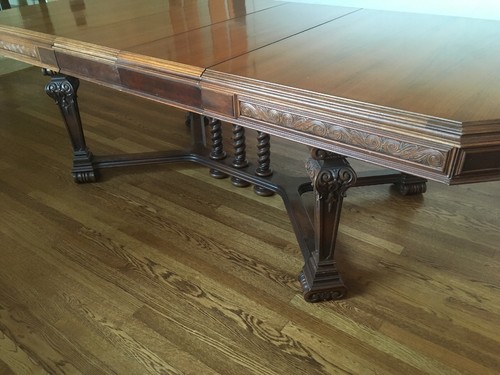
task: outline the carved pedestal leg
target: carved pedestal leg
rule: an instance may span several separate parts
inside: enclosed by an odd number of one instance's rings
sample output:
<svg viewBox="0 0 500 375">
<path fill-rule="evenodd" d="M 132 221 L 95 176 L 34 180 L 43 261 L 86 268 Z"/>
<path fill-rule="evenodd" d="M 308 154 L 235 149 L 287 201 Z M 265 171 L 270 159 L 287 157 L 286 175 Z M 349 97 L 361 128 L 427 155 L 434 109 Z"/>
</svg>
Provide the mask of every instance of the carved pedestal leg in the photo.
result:
<svg viewBox="0 0 500 375">
<path fill-rule="evenodd" d="M 234 154 L 234 158 L 232 163 L 233 167 L 239 169 L 248 167 L 248 161 L 246 158 L 246 146 L 245 129 L 241 126 L 237 125 L 233 125 L 233 138 Z M 250 185 L 250 183 L 237 177 L 234 176 L 230 179 L 234 186 L 241 187 L 246 187 Z"/>
<path fill-rule="evenodd" d="M 220 120 L 214 118 L 210 118 L 209 123 L 212 145 L 212 150 L 210 154 L 210 159 L 215 160 L 224 160 L 227 156 L 223 146 L 222 126 Z M 216 169 L 210 169 L 210 176 L 218 179 L 222 179 L 228 177 L 228 175 Z"/>
<path fill-rule="evenodd" d="M 269 177 L 274 173 L 270 167 L 270 135 L 259 131 L 257 136 L 258 160 L 258 166 L 256 169 L 255 174 L 260 177 Z M 261 186 L 255 185 L 254 188 L 255 193 L 261 196 L 270 196 L 274 194 L 272 191 Z"/>
<path fill-rule="evenodd" d="M 89 182 L 93 182 L 97 180 L 97 172 L 92 163 L 92 154 L 87 148 L 83 131 L 77 100 L 77 92 L 79 85 L 79 80 L 73 77 L 56 74 L 46 71 L 45 74 L 52 76 L 51 81 L 46 85 L 45 90 L 48 95 L 54 99 L 60 110 L 71 140 L 73 149 L 73 164 L 72 173 L 75 181 L 79 183 Z"/>
<path fill-rule="evenodd" d="M 343 298 L 347 290 L 337 270 L 334 255 L 343 199 L 348 188 L 356 183 L 356 174 L 344 157 L 320 150 L 313 150 L 313 158 L 308 161 L 307 170 L 312 180 L 315 197 L 314 219 L 315 247 L 305 265 L 299 279 L 303 288 L 304 298 L 309 302 L 316 302 Z"/>
</svg>

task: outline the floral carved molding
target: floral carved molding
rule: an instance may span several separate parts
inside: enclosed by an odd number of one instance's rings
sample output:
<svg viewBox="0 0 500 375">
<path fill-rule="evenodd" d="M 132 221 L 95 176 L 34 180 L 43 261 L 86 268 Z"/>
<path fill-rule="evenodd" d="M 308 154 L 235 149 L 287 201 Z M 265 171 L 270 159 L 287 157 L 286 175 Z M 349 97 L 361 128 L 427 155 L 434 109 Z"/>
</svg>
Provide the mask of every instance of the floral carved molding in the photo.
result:
<svg viewBox="0 0 500 375">
<path fill-rule="evenodd" d="M 4 42 L 6 41 L 0 41 L 0 49 L 3 49 L 11 52 L 28 56 L 36 58 L 38 57 L 38 55 L 35 47 L 29 47 L 14 43 Z"/>
<path fill-rule="evenodd" d="M 378 153 L 395 157 L 428 166 L 434 169 L 442 169 L 445 163 L 445 153 L 441 151 L 422 146 L 409 143 L 398 140 L 340 126 L 282 111 L 263 106 L 242 102 L 240 104 L 240 111 L 242 116 L 256 120 L 262 121 L 329 139 L 344 144 L 363 148 Z"/>
</svg>

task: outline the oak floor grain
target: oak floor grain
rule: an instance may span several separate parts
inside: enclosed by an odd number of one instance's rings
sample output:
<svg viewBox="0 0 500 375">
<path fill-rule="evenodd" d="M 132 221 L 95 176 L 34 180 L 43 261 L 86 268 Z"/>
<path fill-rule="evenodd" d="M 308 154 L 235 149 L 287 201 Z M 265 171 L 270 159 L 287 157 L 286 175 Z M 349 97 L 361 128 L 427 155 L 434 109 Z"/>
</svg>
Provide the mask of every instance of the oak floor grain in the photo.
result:
<svg viewBox="0 0 500 375">
<path fill-rule="evenodd" d="M 429 182 L 428 192 L 422 197 L 401 197 L 387 186 L 351 189 L 345 202 L 337 258 L 350 292 L 347 300 L 313 305 L 303 301 L 297 277 L 303 262 L 280 197 L 260 198 L 249 189 L 234 188 L 228 180 L 211 180 L 205 168 L 189 164 L 105 170 L 100 183 L 79 185 L 72 182 L 70 146 L 56 106 L 42 91 L 47 79 L 36 68 L 0 75 L 0 374 L 433 374 L 499 374 L 500 366 L 500 182 L 451 187 Z M 188 129 L 183 125 L 184 113 L 83 82 L 78 96 L 89 145 L 95 154 L 149 151 L 183 146 L 189 142 Z M 306 149 L 274 139 L 272 159 L 274 168 L 302 174 Z M 369 166 L 354 162 L 362 170 Z"/>
</svg>

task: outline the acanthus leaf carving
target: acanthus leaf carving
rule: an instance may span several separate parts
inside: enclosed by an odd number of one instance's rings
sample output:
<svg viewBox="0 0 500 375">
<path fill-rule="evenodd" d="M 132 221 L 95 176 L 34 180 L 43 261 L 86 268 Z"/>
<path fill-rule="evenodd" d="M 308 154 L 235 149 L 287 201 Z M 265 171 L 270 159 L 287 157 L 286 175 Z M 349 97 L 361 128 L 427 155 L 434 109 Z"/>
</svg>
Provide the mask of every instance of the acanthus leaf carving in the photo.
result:
<svg viewBox="0 0 500 375">
<path fill-rule="evenodd" d="M 399 158 L 431 167 L 437 169 L 442 169 L 445 163 L 445 153 L 441 151 L 420 145 L 402 141 L 392 138 L 381 136 L 358 130 L 282 111 L 260 105 L 253 104 L 245 102 L 240 102 L 240 109 L 241 115 L 252 119 L 266 122 L 318 136 L 348 145 L 360 147 L 378 153 Z"/>
<path fill-rule="evenodd" d="M 17 43 L 13 43 L 4 41 L 0 41 L 0 49 L 3 49 L 8 51 L 11 52 L 35 58 L 38 58 L 38 53 L 35 47 L 31 46 L 22 45 Z"/>
</svg>

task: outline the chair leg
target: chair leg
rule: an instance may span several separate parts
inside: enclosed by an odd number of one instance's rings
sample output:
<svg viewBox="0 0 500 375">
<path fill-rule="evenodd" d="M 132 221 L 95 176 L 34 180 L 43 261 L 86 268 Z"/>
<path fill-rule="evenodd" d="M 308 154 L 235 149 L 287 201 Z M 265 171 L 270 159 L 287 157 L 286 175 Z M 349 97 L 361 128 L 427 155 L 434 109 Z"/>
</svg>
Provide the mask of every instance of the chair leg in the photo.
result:
<svg viewBox="0 0 500 375">
<path fill-rule="evenodd" d="M 0 10 L 4 10 L 12 8 L 11 7 L 11 6 L 9 2 L 9 0 L 0 0 Z"/>
</svg>

